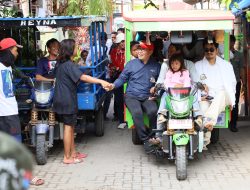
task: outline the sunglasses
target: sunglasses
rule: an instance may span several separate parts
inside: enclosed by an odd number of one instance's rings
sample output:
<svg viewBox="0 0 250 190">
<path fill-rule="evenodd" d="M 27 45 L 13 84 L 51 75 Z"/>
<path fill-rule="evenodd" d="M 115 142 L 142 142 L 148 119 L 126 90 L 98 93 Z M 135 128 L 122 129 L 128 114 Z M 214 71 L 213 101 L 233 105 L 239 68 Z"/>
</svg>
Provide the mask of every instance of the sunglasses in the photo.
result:
<svg viewBox="0 0 250 190">
<path fill-rule="evenodd" d="M 215 48 L 205 48 L 205 52 L 214 52 L 215 50 Z"/>
</svg>

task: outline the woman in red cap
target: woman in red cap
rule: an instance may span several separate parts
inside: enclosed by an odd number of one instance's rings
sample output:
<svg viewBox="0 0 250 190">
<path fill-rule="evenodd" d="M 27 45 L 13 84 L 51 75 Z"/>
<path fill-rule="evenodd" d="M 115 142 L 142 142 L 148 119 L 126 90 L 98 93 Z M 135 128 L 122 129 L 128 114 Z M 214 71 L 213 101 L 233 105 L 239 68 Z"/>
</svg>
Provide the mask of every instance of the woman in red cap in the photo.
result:
<svg viewBox="0 0 250 190">
<path fill-rule="evenodd" d="M 18 107 L 14 92 L 12 81 L 12 66 L 14 66 L 14 63 L 18 56 L 18 48 L 22 48 L 22 46 L 18 44 L 14 39 L 10 38 L 4 38 L 0 43 L 0 99 L 0 107 L 5 109 L 0 109 L 0 130 L 11 135 L 17 139 L 21 143 L 22 138 L 21 137 L 21 129 L 20 120 L 18 114 Z M 33 177 L 30 184 L 35 185 L 40 185 L 44 184 L 44 180 L 36 177 Z"/>
</svg>

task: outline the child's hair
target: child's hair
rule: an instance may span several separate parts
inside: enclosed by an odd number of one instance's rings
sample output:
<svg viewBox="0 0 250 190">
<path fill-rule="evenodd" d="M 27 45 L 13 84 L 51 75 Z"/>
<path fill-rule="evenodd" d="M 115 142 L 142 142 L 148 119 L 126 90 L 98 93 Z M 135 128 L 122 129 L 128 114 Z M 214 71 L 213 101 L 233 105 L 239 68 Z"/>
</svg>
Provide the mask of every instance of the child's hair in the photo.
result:
<svg viewBox="0 0 250 190">
<path fill-rule="evenodd" d="M 58 59 L 60 63 L 62 63 L 70 60 L 71 56 L 74 54 L 75 44 L 76 46 L 75 41 L 76 40 L 70 39 L 64 39 L 66 40 L 62 40 L 60 44 L 60 47 Z"/>
<path fill-rule="evenodd" d="M 131 41 L 130 44 L 130 50 L 132 50 L 132 47 L 135 45 L 139 45 L 139 42 L 137 41 Z"/>
<path fill-rule="evenodd" d="M 181 67 L 180 68 L 177 72 L 179 71 L 181 72 L 181 76 L 182 76 L 182 72 L 187 69 L 185 68 L 187 67 L 185 67 L 183 55 L 180 53 L 175 53 L 170 57 L 169 62 L 169 68 L 174 74 L 175 70 L 174 72 L 171 66 L 171 64 L 175 61 L 179 61 L 181 63 Z"/>
<path fill-rule="evenodd" d="M 83 57 L 84 53 L 87 53 L 88 55 L 88 51 L 86 50 L 82 50 L 81 53 L 81 57 Z"/>
</svg>

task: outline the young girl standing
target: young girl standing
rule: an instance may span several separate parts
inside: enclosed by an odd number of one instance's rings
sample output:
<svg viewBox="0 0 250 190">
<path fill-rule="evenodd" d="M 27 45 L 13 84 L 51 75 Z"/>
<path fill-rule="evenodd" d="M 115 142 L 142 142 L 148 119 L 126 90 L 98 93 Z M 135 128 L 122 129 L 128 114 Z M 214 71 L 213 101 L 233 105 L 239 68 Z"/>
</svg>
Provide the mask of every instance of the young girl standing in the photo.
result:
<svg viewBox="0 0 250 190">
<path fill-rule="evenodd" d="M 81 81 L 90 83 L 94 83 L 101 84 L 103 88 L 107 89 L 110 84 L 108 82 L 83 74 L 83 73 L 76 64 L 73 63 L 73 60 L 77 53 L 77 45 L 73 39 L 66 39 L 61 42 L 57 65 L 56 70 L 56 82 L 54 95 L 53 102 L 53 109 L 58 115 L 64 124 L 64 155 L 63 164 L 74 164 L 82 162 L 82 158 L 86 157 L 86 155 L 81 153 L 77 153 L 75 149 L 74 138 L 74 127 L 77 122 L 77 114 L 78 110 L 77 103 L 77 83 Z"/>
</svg>

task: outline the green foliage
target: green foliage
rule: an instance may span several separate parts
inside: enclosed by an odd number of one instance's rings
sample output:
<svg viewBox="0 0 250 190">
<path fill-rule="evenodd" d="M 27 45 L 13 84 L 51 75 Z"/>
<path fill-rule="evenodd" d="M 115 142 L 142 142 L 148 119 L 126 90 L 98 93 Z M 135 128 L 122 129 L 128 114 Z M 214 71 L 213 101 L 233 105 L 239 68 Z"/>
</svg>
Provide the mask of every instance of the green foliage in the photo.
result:
<svg viewBox="0 0 250 190">
<path fill-rule="evenodd" d="M 11 7 L 2 7 L 4 8 L 0 9 L 0 16 L 3 17 L 16 17 L 18 12 L 17 13 L 17 9 L 15 7 L 9 8 Z"/>
<path fill-rule="evenodd" d="M 87 0 L 68 0 L 67 8 L 65 10 L 65 15 L 85 15 L 87 11 L 87 7 L 86 6 Z"/>
<path fill-rule="evenodd" d="M 112 15 L 113 9 L 112 0 L 69 0 L 64 4 L 61 3 L 58 11 L 57 12 L 58 15 L 105 15 L 109 16 Z"/>
<path fill-rule="evenodd" d="M 113 12 L 113 7 L 112 0 L 89 0 L 88 7 L 88 11 L 89 15 L 102 15 L 111 16 Z"/>
</svg>

